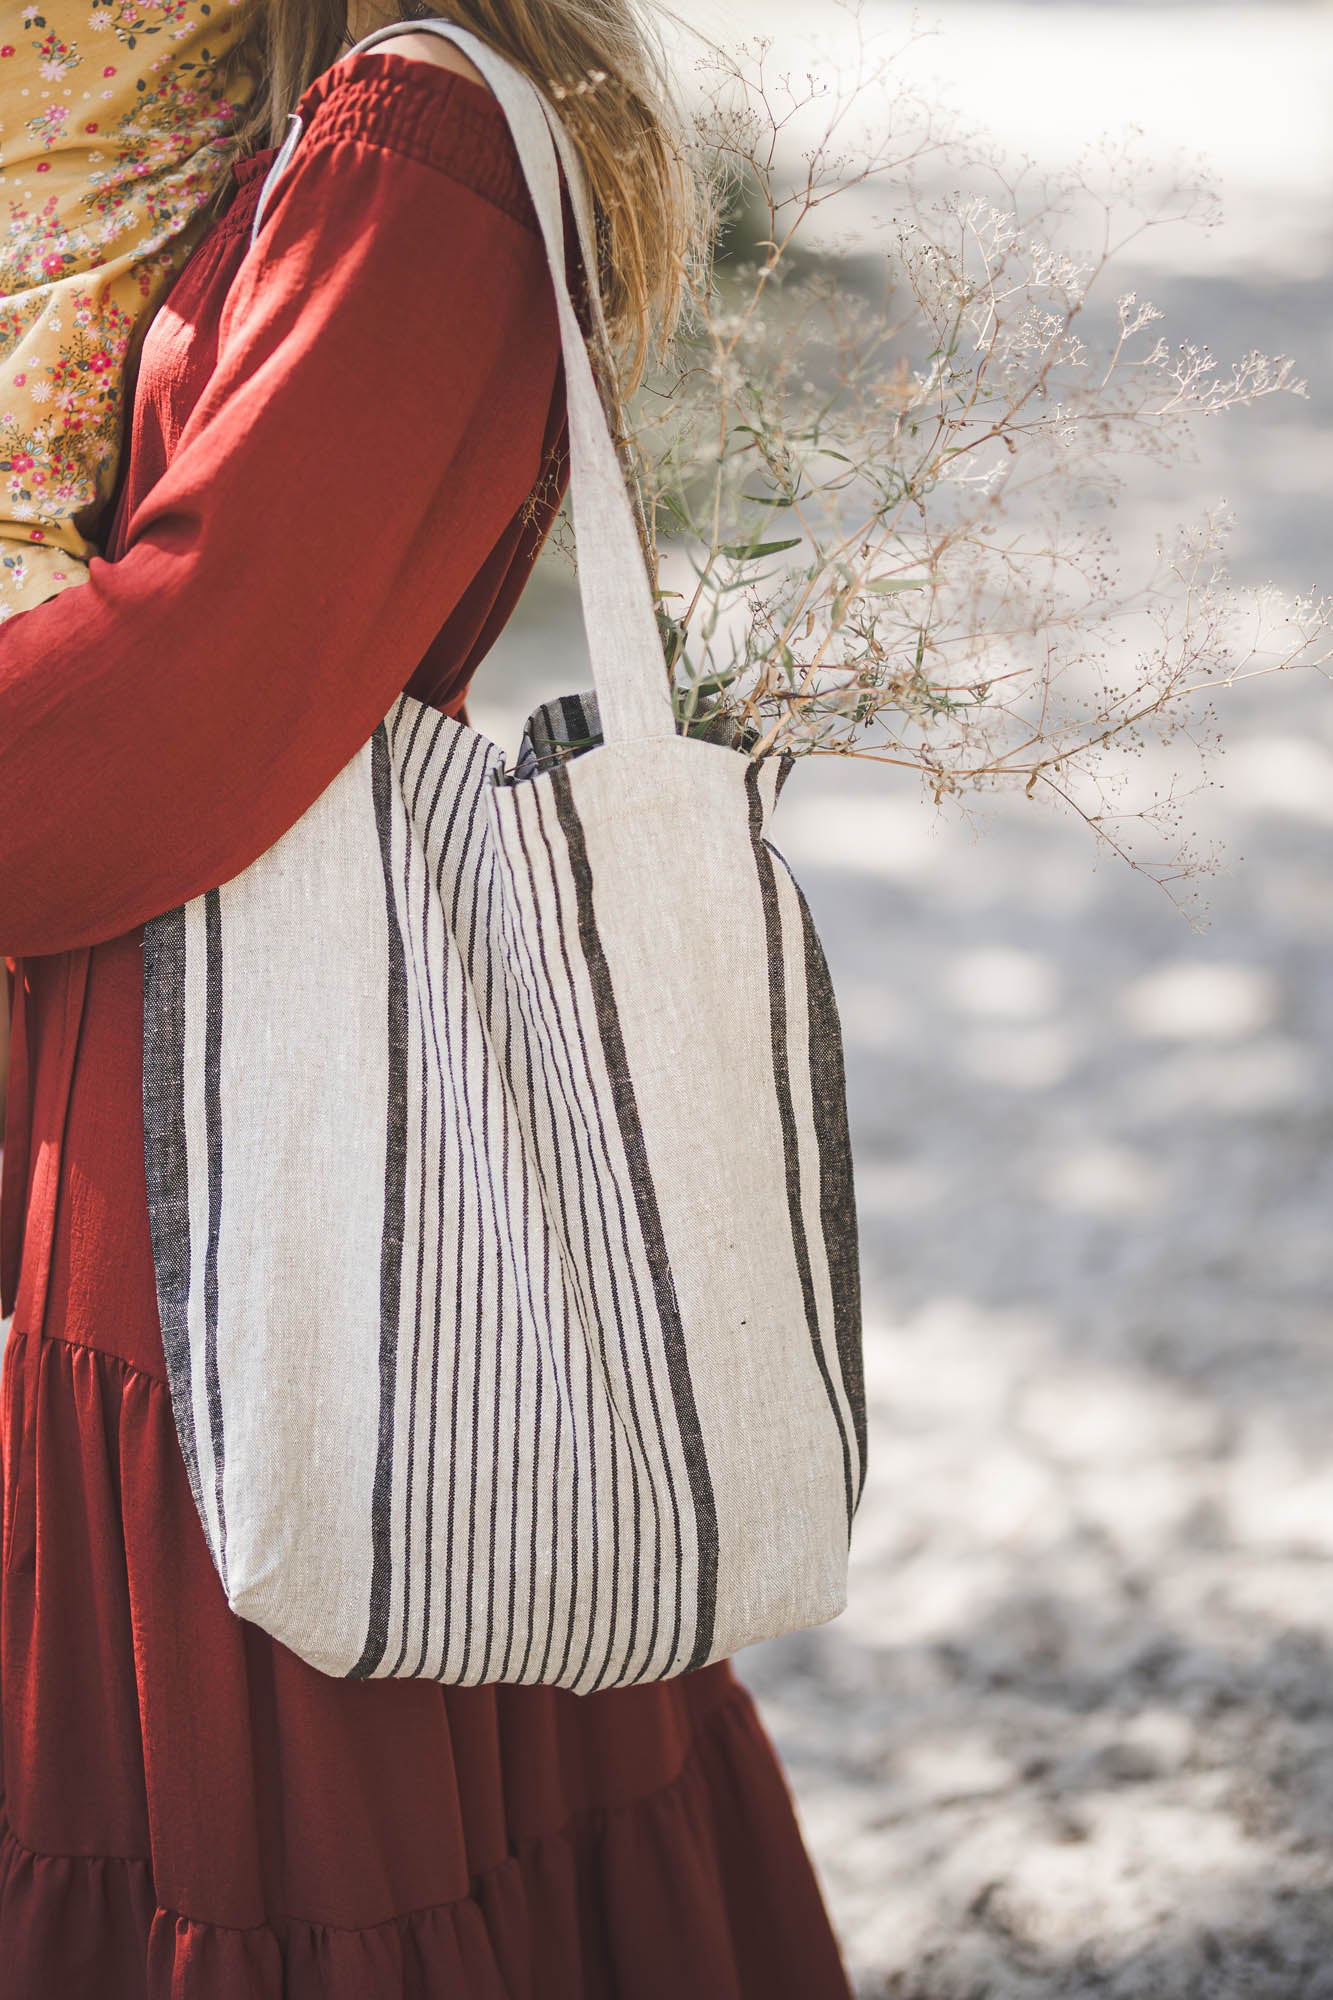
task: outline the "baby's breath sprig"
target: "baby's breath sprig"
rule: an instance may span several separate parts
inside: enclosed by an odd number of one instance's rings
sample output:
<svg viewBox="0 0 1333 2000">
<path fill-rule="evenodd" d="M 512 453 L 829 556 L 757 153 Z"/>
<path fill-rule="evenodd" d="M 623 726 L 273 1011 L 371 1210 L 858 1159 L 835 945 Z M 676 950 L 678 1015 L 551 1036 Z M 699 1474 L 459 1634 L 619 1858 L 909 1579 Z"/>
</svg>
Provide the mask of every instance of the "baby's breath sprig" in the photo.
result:
<svg viewBox="0 0 1333 2000">
<path fill-rule="evenodd" d="M 1130 578 L 1111 522 L 1132 461 L 1171 464 L 1191 455 L 1198 424 L 1277 395 L 1305 393 L 1291 359 L 1253 352 L 1224 367 L 1201 344 L 1164 338 L 1159 308 L 1130 289 L 1108 298 L 1129 246 L 1168 224 L 1215 225 L 1217 190 L 1193 167 L 1164 189 L 1130 136 L 1094 146 L 1062 176 L 1011 167 L 984 134 L 965 132 L 901 79 L 900 49 L 875 43 L 854 0 L 841 8 L 861 25 L 855 74 L 777 74 L 764 36 L 703 57 L 690 161 L 718 221 L 711 252 L 686 274 L 690 302 L 667 366 L 645 379 L 626 427 L 644 501 L 663 638 L 683 728 L 716 730 L 722 722 L 751 750 L 872 758 L 916 771 L 935 801 L 1006 787 L 1060 804 L 1172 894 L 1208 864 L 1188 840 L 1184 815 L 1219 739 L 1212 701 L 1219 688 L 1299 666 L 1329 671 L 1333 604 L 1316 593 L 1294 600 L 1233 585 L 1224 562 L 1228 517 L 1220 506 L 1161 546 L 1146 571 Z M 847 130 L 856 104 L 874 104 L 874 131 L 854 146 Z M 866 192 L 880 192 L 888 219 L 866 218 Z"/>
</svg>

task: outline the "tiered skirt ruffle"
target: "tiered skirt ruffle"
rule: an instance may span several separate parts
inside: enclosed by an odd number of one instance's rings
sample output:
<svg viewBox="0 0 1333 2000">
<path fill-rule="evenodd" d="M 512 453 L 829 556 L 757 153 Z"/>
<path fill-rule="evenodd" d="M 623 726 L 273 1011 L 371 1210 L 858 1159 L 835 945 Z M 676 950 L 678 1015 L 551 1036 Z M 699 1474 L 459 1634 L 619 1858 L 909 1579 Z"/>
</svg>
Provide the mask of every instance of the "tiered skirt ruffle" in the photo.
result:
<svg viewBox="0 0 1333 2000">
<path fill-rule="evenodd" d="M 669 1682 L 581 1697 L 554 1689 L 343 1682 L 320 1675 L 225 1607 L 192 1505 L 164 1381 L 90 1345 L 13 1333 L 4 1365 L 5 1568 L 0 1606 L 4 1796 L 0 1817 L 0 2000 L 504 2000 L 847 2000 L 848 1986 L 781 1771 L 750 1697 L 726 1662 Z"/>
</svg>

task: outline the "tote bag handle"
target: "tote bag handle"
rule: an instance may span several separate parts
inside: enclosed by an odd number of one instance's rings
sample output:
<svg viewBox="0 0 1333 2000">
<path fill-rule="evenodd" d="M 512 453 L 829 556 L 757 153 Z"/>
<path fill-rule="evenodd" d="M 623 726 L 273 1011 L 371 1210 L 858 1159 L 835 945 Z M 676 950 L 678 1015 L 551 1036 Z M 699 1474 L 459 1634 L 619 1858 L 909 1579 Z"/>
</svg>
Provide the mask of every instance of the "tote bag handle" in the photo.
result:
<svg viewBox="0 0 1333 2000">
<path fill-rule="evenodd" d="M 460 46 L 484 76 L 507 119 L 540 226 L 554 287 L 564 362 L 570 442 L 570 489 L 582 610 L 603 739 L 606 744 L 675 736 L 675 714 L 654 604 L 626 482 L 567 283 L 557 148 L 568 180 L 596 333 L 607 344 L 589 194 L 576 148 L 557 114 L 525 73 L 471 31 L 443 20 L 405 20 L 373 32 L 347 53 L 356 54 L 401 33 L 432 32 Z M 265 179 L 251 237 L 257 235 L 271 195 L 293 154 L 302 129 L 296 120 Z"/>
</svg>

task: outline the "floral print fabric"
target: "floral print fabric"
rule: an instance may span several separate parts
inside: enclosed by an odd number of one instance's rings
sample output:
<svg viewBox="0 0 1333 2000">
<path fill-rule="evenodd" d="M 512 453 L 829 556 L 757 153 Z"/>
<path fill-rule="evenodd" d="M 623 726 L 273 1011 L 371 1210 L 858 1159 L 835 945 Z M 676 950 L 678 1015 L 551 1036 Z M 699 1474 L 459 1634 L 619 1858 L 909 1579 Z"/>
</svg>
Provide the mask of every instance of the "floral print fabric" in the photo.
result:
<svg viewBox="0 0 1333 2000">
<path fill-rule="evenodd" d="M 0 621 L 81 580 L 117 470 L 129 373 L 147 320 L 206 220 L 205 210 L 229 163 L 231 131 L 254 83 L 243 62 L 243 0 L 40 0 L 20 5 L 0 0 Z"/>
</svg>

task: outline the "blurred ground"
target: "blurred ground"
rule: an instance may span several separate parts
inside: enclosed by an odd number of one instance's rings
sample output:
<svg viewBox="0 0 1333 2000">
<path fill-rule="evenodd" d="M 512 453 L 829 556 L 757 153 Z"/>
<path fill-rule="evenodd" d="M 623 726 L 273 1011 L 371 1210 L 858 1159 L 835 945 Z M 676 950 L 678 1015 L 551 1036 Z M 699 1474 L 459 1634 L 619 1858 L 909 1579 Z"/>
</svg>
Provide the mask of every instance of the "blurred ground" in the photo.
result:
<svg viewBox="0 0 1333 2000">
<path fill-rule="evenodd" d="M 873 1465 L 856 1531 L 850 1610 L 831 1627 L 749 1650 L 738 1662 L 779 1744 L 860 1992 L 906 2000 L 1333 2000 L 1333 1227 L 1333 688 L 1291 679 L 1225 701 L 1223 787 L 1196 823 L 1225 837 L 1234 867 L 1209 888 L 1211 929 L 1199 938 L 1146 881 L 1095 855 L 1084 831 L 1017 802 L 994 812 L 980 835 L 935 815 L 886 768 L 811 761 L 792 778 L 772 831 L 806 888 L 833 967 L 847 1045 L 865 1285 Z M 953 25 L 964 51 L 952 74 L 964 102 L 1059 158 L 1062 133 L 1139 116 L 1156 144 L 1206 146 L 1226 172 L 1230 229 L 1142 278 L 1177 330 L 1229 355 L 1253 346 L 1292 352 L 1311 381 L 1311 400 L 1244 413 L 1208 431 L 1203 461 L 1143 495 L 1143 521 L 1226 496 L 1238 512 L 1237 573 L 1297 587 L 1333 584 L 1333 201 L 1329 189 L 1333 15 L 1326 6 L 1014 4 L 926 8 Z M 514 628 L 479 676 L 470 717 L 511 748 L 529 699 L 563 686 L 577 626 L 565 572 L 539 577 Z M 1132 110 L 1124 106 L 1129 49 L 1151 73 Z"/>
</svg>

